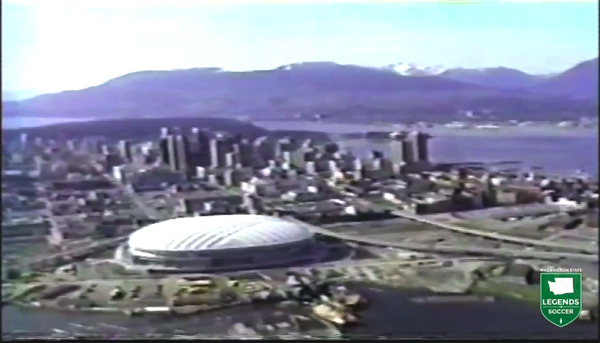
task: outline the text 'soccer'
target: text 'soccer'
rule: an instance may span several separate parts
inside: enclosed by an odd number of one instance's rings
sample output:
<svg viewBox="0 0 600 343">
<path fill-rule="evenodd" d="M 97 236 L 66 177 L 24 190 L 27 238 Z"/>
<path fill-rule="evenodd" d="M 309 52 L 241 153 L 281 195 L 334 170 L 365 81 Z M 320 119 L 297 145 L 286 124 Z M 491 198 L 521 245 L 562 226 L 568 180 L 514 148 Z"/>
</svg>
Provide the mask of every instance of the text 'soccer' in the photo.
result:
<svg viewBox="0 0 600 343">
<path fill-rule="evenodd" d="M 540 274 L 540 309 L 544 317 L 553 324 L 559 327 L 563 327 L 575 321 L 579 316 L 582 310 L 582 273 L 544 272 Z"/>
</svg>

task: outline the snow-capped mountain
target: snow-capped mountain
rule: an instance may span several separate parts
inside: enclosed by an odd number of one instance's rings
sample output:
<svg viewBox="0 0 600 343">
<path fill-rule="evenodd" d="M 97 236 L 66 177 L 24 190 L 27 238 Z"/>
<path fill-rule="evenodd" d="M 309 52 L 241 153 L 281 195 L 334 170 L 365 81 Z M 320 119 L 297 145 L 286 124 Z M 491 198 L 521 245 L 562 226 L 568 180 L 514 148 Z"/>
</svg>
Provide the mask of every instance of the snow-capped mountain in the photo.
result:
<svg viewBox="0 0 600 343">
<path fill-rule="evenodd" d="M 438 75 L 444 72 L 446 68 L 439 66 L 423 66 L 413 63 L 398 63 L 396 64 L 389 65 L 384 68 L 395 72 L 401 75 L 406 76 L 433 76 Z"/>
</svg>

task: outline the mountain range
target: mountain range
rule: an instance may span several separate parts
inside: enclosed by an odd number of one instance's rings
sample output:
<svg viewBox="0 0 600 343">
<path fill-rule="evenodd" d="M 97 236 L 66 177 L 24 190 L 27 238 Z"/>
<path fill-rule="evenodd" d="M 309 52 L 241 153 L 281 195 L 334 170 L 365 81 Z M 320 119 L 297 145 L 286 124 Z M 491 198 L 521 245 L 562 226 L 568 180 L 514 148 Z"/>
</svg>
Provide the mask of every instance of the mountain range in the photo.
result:
<svg viewBox="0 0 600 343">
<path fill-rule="evenodd" d="M 581 63 L 561 73 L 547 74 L 531 74 L 515 69 L 503 67 L 474 69 L 460 68 L 447 69 L 440 66 L 422 66 L 412 63 L 400 63 L 383 67 L 404 76 L 434 76 L 453 80 L 476 85 L 501 89 L 523 89 L 541 93 L 563 95 L 581 98 L 593 98 L 598 96 L 598 57 Z"/>
<path fill-rule="evenodd" d="M 216 68 L 202 68 L 166 71 L 140 71 L 118 77 L 98 86 L 80 90 L 41 95 L 30 99 L 3 102 L 3 116 L 77 118 L 202 117 L 243 117 L 255 120 L 268 120 L 322 116 L 336 120 L 371 121 L 444 121 L 462 119 L 465 114 L 487 120 L 563 120 L 597 116 L 598 72 L 598 59 L 594 58 L 555 75 L 533 75 L 509 68 L 466 69 L 420 68 L 415 66 L 395 65 L 382 68 L 373 68 L 324 62 L 297 63 L 270 70 L 239 72 L 231 72 Z"/>
</svg>

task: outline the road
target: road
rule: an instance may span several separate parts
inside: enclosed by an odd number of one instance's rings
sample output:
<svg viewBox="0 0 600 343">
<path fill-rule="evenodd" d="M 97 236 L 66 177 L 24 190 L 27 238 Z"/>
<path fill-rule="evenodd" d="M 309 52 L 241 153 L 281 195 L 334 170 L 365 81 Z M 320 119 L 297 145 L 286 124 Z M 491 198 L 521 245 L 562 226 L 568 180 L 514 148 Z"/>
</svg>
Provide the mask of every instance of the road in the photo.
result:
<svg viewBox="0 0 600 343">
<path fill-rule="evenodd" d="M 598 255 L 598 248 L 584 245 L 569 245 L 561 244 L 549 241 L 538 240 L 511 236 L 468 228 L 463 227 L 430 219 L 417 215 L 403 211 L 396 210 L 391 212 L 394 215 L 417 222 L 437 227 L 438 228 L 447 230 L 462 234 L 476 236 L 493 240 L 530 246 L 576 252 L 580 254 L 589 254 Z"/>
<path fill-rule="evenodd" d="M 492 240 L 543 248 L 553 249 L 572 252 L 578 255 L 587 254 L 593 255 L 597 262 L 598 254 L 598 247 L 582 245 L 569 245 L 557 243 L 550 241 L 539 240 L 510 236 L 502 234 L 463 227 L 448 223 L 442 222 L 404 211 L 398 210 L 392 210 L 392 214 L 402 218 L 428 225 L 434 226 L 438 228 L 462 234 L 480 237 Z M 344 195 L 349 196 L 353 198 L 364 206 L 371 207 L 376 206 L 364 199 L 360 199 L 354 194 L 341 190 Z"/>
<path fill-rule="evenodd" d="M 85 255 L 92 252 L 97 249 L 102 250 L 111 246 L 112 245 L 117 245 L 127 240 L 128 236 L 123 236 L 121 237 L 113 238 L 105 240 L 100 240 L 93 243 L 85 246 L 67 250 L 57 253 L 40 257 L 36 257 L 22 261 L 19 265 L 22 268 L 27 268 L 47 261 L 51 261 L 55 259 L 60 258 L 71 257 L 81 255 Z"/>
<path fill-rule="evenodd" d="M 389 247 L 431 253 L 474 254 L 488 256 L 493 256 L 513 258 L 529 258 L 547 260 L 569 259 L 592 262 L 598 262 L 598 255 L 562 252 L 551 252 L 519 250 L 473 247 L 432 246 L 418 243 L 406 242 L 394 242 L 384 241 L 369 237 L 364 237 L 334 232 L 289 217 L 285 219 L 307 228 L 314 233 L 321 234 L 343 240 L 367 245 L 371 245 L 383 247 Z"/>
<path fill-rule="evenodd" d="M 149 206 L 130 188 L 111 178 L 109 179 L 115 186 L 115 187 L 121 191 L 128 196 L 132 203 L 136 205 L 143 213 L 147 218 L 154 220 L 161 220 L 165 218 L 161 215 L 153 208 Z"/>
</svg>

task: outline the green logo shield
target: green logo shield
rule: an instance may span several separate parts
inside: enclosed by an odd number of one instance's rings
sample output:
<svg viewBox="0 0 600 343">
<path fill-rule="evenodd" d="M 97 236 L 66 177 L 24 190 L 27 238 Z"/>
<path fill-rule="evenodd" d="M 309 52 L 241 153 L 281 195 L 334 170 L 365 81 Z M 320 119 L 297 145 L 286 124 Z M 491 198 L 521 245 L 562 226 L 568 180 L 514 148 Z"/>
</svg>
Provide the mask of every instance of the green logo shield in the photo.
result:
<svg viewBox="0 0 600 343">
<path fill-rule="evenodd" d="M 575 321 L 579 316 L 582 310 L 582 273 L 550 273 L 544 272 L 540 274 L 540 309 L 544 317 L 553 324 L 559 327 L 563 327 Z"/>
</svg>

